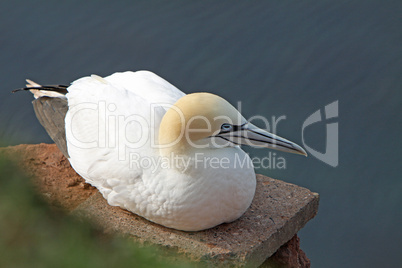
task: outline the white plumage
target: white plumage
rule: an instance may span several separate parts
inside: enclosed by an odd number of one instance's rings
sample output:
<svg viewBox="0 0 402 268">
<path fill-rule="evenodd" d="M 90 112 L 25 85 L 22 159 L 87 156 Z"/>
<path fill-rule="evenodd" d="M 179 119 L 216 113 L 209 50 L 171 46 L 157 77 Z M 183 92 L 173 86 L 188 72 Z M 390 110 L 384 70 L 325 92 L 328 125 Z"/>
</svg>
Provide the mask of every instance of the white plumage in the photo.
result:
<svg viewBox="0 0 402 268">
<path fill-rule="evenodd" d="M 234 107 L 218 96 L 207 93 L 198 93 L 187 95 L 160 77 L 148 71 L 116 73 L 104 78 L 94 75 L 76 80 L 68 88 L 67 98 L 69 109 L 65 118 L 65 128 L 69 160 L 73 168 L 88 182 L 98 188 L 110 205 L 119 206 L 162 225 L 180 230 L 195 231 L 209 228 L 224 222 L 230 222 L 240 217 L 250 205 L 255 192 L 256 183 L 254 170 L 250 157 L 237 145 L 246 144 L 273 148 L 295 153 L 305 154 L 304 150 L 296 144 L 257 128 L 246 121 Z"/>
</svg>

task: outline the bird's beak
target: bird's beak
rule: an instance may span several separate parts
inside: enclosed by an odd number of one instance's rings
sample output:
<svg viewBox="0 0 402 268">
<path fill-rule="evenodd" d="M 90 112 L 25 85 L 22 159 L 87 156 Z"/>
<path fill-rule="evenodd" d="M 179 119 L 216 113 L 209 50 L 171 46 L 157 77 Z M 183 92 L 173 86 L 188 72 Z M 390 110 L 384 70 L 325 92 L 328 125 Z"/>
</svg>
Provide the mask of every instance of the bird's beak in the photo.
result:
<svg viewBox="0 0 402 268">
<path fill-rule="evenodd" d="M 279 136 L 275 135 L 257 127 L 250 123 L 247 123 L 232 129 L 232 131 L 223 133 L 219 133 L 217 136 L 221 137 L 237 145 L 248 145 L 254 147 L 261 147 L 270 148 L 278 150 L 307 156 L 306 151 L 300 146 L 290 141 Z"/>
</svg>

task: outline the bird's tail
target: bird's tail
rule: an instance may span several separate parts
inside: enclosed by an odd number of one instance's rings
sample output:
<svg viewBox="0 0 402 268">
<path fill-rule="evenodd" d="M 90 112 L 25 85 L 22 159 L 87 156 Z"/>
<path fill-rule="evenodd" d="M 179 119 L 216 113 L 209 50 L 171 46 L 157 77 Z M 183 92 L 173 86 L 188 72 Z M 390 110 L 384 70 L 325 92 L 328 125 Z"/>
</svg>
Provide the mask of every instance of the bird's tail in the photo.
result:
<svg viewBox="0 0 402 268">
<path fill-rule="evenodd" d="M 68 158 L 69 157 L 67 147 L 65 131 L 65 117 L 68 110 L 68 103 L 65 94 L 67 94 L 67 86 L 61 85 L 53 85 L 43 86 L 28 79 L 27 79 L 26 87 L 14 90 L 11 92 L 24 91 L 29 90 L 34 96 L 36 100 L 32 101 L 35 113 L 39 121 L 44 128 L 63 154 Z"/>
<path fill-rule="evenodd" d="M 64 98 L 68 91 L 67 90 L 68 86 L 62 85 L 47 85 L 43 86 L 31 80 L 27 79 L 26 80 L 27 83 L 25 88 L 21 88 L 13 90 L 12 92 L 14 93 L 18 91 L 21 91 L 28 90 L 34 95 L 35 99 L 42 97 Z"/>
</svg>

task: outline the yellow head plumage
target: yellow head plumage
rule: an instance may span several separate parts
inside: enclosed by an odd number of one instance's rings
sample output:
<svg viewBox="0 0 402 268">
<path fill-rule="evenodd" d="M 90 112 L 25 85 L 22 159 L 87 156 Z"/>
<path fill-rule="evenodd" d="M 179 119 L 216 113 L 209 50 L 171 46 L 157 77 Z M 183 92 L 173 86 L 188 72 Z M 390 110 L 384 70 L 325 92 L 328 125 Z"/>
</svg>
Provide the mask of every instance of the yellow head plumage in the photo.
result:
<svg viewBox="0 0 402 268">
<path fill-rule="evenodd" d="M 159 131 L 159 143 L 162 147 L 164 152 L 174 152 L 179 153 L 186 150 L 193 145 L 202 143 L 202 140 L 207 138 L 219 132 L 223 123 L 227 123 L 237 125 L 247 122 L 234 107 L 224 99 L 216 95 L 209 93 L 192 93 L 181 98 L 167 111 L 162 120 Z"/>
</svg>

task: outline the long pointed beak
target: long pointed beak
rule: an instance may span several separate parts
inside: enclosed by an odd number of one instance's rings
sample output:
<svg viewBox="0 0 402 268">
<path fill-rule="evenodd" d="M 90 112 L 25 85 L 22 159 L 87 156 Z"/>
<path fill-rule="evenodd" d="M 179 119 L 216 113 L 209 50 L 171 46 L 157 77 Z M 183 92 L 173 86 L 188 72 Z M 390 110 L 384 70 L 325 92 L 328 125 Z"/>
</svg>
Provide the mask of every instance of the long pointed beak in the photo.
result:
<svg viewBox="0 0 402 268">
<path fill-rule="evenodd" d="M 248 145 L 254 147 L 259 147 L 270 148 L 286 152 L 304 155 L 307 156 L 306 151 L 300 146 L 295 143 L 288 140 L 279 136 L 275 135 L 257 127 L 250 123 L 248 123 L 233 131 L 225 133 L 224 134 L 220 133 L 219 135 L 232 142 L 236 144 Z"/>
</svg>

